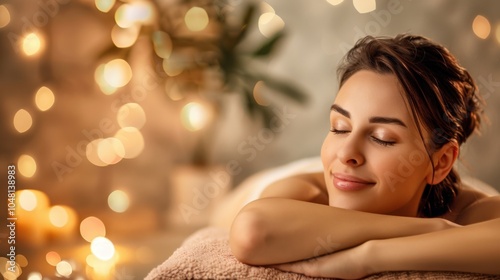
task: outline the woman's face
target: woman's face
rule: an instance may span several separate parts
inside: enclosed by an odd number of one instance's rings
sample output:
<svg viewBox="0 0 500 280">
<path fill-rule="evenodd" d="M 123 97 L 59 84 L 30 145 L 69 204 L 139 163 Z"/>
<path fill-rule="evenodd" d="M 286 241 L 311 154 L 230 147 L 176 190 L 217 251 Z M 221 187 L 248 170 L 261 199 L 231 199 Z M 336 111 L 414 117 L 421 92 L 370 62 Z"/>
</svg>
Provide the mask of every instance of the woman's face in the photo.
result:
<svg viewBox="0 0 500 280">
<path fill-rule="evenodd" d="M 363 70 L 357 72 L 348 79 L 340 89 L 334 102 L 330 115 L 331 132 L 329 132 L 322 147 L 321 154 L 330 206 L 375 213 L 409 216 L 416 216 L 419 202 L 428 177 L 432 175 L 432 168 L 416 125 L 400 92 L 398 81 L 394 75 L 377 73 Z"/>
</svg>

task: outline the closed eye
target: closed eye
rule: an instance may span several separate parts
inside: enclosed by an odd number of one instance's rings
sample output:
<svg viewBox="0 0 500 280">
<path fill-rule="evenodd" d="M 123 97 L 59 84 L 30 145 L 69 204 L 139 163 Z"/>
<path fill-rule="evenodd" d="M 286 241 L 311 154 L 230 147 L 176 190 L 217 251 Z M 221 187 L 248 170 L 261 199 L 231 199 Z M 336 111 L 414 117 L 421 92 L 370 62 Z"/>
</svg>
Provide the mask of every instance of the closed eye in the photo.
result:
<svg viewBox="0 0 500 280">
<path fill-rule="evenodd" d="M 397 143 L 396 142 L 392 141 L 387 141 L 381 140 L 373 136 L 371 136 L 371 139 L 376 143 L 383 146 L 393 146 Z"/>
<path fill-rule="evenodd" d="M 331 132 L 335 134 L 345 134 L 351 132 L 347 130 L 340 130 L 333 128 L 329 130 L 331 131 Z"/>
</svg>

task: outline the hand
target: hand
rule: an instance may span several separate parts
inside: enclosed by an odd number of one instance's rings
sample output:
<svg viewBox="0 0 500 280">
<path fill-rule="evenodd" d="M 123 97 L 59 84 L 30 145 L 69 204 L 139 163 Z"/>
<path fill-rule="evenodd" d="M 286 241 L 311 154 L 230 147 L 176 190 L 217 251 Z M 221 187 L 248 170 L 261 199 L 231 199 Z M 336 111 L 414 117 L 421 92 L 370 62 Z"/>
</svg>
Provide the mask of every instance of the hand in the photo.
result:
<svg viewBox="0 0 500 280">
<path fill-rule="evenodd" d="M 368 260 L 367 251 L 369 244 L 365 243 L 358 246 L 322 256 L 300 261 L 289 263 L 287 263 L 271 266 L 280 270 L 285 271 L 303 274 L 307 276 L 316 277 L 338 278 L 345 279 L 360 279 L 370 274 L 369 267 L 365 261 Z"/>
</svg>

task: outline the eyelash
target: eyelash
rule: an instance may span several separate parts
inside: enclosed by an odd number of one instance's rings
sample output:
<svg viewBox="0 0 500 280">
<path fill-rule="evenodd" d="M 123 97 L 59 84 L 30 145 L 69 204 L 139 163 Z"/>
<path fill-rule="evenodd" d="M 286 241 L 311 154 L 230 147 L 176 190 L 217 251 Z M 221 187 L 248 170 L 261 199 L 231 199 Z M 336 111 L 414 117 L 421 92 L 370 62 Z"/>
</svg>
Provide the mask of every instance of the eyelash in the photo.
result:
<svg viewBox="0 0 500 280">
<path fill-rule="evenodd" d="M 372 136 L 371 135 L 371 139 L 376 143 L 385 147 L 392 146 L 393 146 L 397 143 L 389 141 L 384 141 Z M 338 130 L 334 128 L 329 131 L 337 135 L 349 133 L 351 131 L 343 130 Z"/>
</svg>

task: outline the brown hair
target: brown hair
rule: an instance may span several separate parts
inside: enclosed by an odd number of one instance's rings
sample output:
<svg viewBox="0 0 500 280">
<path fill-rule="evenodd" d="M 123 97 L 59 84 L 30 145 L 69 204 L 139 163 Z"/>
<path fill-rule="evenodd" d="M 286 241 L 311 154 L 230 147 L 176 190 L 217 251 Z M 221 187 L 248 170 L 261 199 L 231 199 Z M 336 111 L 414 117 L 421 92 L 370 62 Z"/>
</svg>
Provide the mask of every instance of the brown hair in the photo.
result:
<svg viewBox="0 0 500 280">
<path fill-rule="evenodd" d="M 445 48 L 424 37 L 406 34 L 401 34 L 393 38 L 368 36 L 360 39 L 346 55 L 338 68 L 340 88 L 346 80 L 359 70 L 369 70 L 377 72 L 395 74 L 403 91 L 403 95 L 409 106 L 418 128 L 420 136 L 425 146 L 427 153 L 432 163 L 431 152 L 435 151 L 450 141 L 456 141 L 460 146 L 474 131 L 479 130 L 482 111 L 481 106 L 482 100 L 478 94 L 477 87 L 469 73 L 459 64 L 454 56 Z M 426 217 L 436 217 L 448 212 L 452 203 L 457 195 L 460 182 L 459 174 L 453 168 L 443 181 L 435 185 L 426 185 L 419 206 L 419 215 Z M 430 136 L 429 141 L 425 141 L 422 132 L 421 127 L 428 131 Z"/>
</svg>

